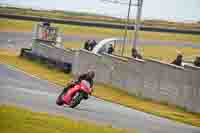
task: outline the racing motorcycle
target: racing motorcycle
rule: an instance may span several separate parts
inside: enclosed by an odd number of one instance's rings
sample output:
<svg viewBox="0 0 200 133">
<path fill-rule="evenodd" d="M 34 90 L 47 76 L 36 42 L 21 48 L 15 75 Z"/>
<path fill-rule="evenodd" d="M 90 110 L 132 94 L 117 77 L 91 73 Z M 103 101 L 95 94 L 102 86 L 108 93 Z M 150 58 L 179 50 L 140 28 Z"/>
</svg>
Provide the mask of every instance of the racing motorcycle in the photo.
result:
<svg viewBox="0 0 200 133">
<path fill-rule="evenodd" d="M 77 84 L 73 87 L 68 89 L 66 92 L 64 91 L 59 95 L 56 101 L 56 104 L 60 106 L 64 105 L 68 105 L 69 107 L 74 108 L 78 105 L 79 105 L 82 100 L 85 99 L 85 100 L 88 99 L 88 95 L 91 95 L 92 91 L 93 91 L 91 87 L 90 88 L 90 83 L 88 81 L 84 80 L 81 81 L 81 82 Z"/>
</svg>

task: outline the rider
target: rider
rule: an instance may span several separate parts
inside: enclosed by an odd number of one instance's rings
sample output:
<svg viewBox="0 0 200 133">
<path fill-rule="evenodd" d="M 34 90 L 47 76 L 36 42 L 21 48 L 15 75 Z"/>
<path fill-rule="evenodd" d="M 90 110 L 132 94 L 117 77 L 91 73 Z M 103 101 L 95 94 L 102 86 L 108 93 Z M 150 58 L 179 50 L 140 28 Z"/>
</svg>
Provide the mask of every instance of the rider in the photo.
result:
<svg viewBox="0 0 200 133">
<path fill-rule="evenodd" d="M 93 80 L 95 76 L 95 72 L 93 71 L 89 71 L 86 73 L 82 73 L 84 74 L 79 75 L 77 80 L 73 80 L 72 82 L 67 85 L 68 86 L 64 88 L 63 92 L 65 92 L 69 89 L 73 87 L 77 84 L 81 82 L 83 80 L 85 80 L 89 82 L 90 84 L 91 89 L 93 86 Z"/>
</svg>

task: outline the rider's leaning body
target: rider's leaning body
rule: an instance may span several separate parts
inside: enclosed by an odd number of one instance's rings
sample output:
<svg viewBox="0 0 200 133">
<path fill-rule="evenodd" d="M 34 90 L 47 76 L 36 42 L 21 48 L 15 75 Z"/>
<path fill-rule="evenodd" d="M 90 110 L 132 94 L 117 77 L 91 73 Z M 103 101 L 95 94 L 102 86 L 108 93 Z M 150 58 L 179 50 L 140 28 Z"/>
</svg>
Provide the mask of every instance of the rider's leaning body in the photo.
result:
<svg viewBox="0 0 200 133">
<path fill-rule="evenodd" d="M 73 87 L 77 84 L 81 82 L 83 80 L 85 80 L 90 83 L 90 86 L 92 89 L 93 85 L 93 79 L 95 75 L 94 71 L 90 71 L 86 73 L 84 73 L 78 76 L 77 80 L 73 81 L 66 86 L 63 91 L 64 92 L 65 92 L 69 89 Z"/>
</svg>

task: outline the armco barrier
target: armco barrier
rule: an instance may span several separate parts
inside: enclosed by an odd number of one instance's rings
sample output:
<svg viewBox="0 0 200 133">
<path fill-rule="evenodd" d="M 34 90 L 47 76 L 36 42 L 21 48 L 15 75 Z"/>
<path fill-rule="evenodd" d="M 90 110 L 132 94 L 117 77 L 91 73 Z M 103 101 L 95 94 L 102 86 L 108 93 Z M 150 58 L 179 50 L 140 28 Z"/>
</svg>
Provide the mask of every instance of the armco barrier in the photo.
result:
<svg viewBox="0 0 200 133">
<path fill-rule="evenodd" d="M 160 101 L 184 107 L 188 110 L 194 112 L 200 112 L 200 68 L 192 66 L 179 67 L 174 65 L 168 64 L 152 59 L 140 60 L 129 58 L 124 58 L 106 54 L 98 55 L 85 50 L 74 51 L 61 49 L 47 46 L 40 45 L 32 48 L 34 52 L 38 54 L 46 57 L 51 58 L 64 62 L 72 62 L 72 71 L 74 75 L 88 71 L 88 69 L 95 69 L 96 72 L 95 81 L 107 84 L 112 84 L 112 85 L 120 88 L 129 93 L 158 101 Z"/>
</svg>

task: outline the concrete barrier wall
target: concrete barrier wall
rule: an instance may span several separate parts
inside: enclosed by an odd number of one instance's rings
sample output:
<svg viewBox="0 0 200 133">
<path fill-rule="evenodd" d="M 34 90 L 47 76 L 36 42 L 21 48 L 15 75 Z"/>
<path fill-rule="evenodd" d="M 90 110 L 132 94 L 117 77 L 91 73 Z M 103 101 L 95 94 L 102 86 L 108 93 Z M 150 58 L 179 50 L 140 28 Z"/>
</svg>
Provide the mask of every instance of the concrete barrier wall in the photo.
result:
<svg viewBox="0 0 200 133">
<path fill-rule="evenodd" d="M 56 49 L 55 49 L 51 46 L 46 45 L 42 44 L 34 44 L 32 47 L 32 52 L 39 56 L 47 57 L 48 58 L 52 58 L 52 55 L 51 54 L 54 49 L 56 54 Z M 54 55 L 54 52 L 53 53 Z"/>
<path fill-rule="evenodd" d="M 98 56 L 87 51 L 83 51 L 79 52 L 77 64 L 75 65 L 78 65 L 78 71 L 75 73 L 82 73 L 88 71 L 88 69 L 92 69 L 91 68 L 96 66 L 96 64 L 95 64 L 98 59 Z"/>
<path fill-rule="evenodd" d="M 38 55 L 38 56 L 43 55 L 44 57 L 48 57 L 48 52 L 47 54 L 49 46 L 41 45 L 43 44 L 39 45 L 33 44 L 32 47 L 32 52 Z"/>
<path fill-rule="evenodd" d="M 145 69 L 145 73 L 147 73 L 144 81 L 145 83 L 145 91 L 146 93 L 145 98 L 149 93 L 152 94 L 148 97 L 161 101 L 165 101 L 172 104 L 184 106 L 183 94 L 182 94 L 184 90 L 184 68 L 169 64 L 164 63 L 154 60 L 147 60 L 146 63 Z"/>
<path fill-rule="evenodd" d="M 185 86 L 185 96 L 187 96 L 187 100 L 185 100 L 185 104 L 186 108 L 190 110 L 191 111 L 196 112 L 200 112 L 200 77 L 199 79 L 200 75 L 200 67 L 196 67 L 187 65 L 185 67 L 185 75 L 189 76 L 188 77 L 188 79 L 186 81 L 187 84 Z"/>
<path fill-rule="evenodd" d="M 39 56 L 41 56 L 52 59 L 53 60 L 69 63 L 73 63 L 76 51 L 74 51 L 70 49 L 61 49 L 56 47 L 50 46 L 43 44 L 34 44 L 32 47 L 32 52 L 38 55 Z"/>
<path fill-rule="evenodd" d="M 159 98 L 159 94 L 154 92 L 158 92 L 160 87 L 160 73 L 161 69 L 160 66 L 161 64 L 154 60 L 147 60 L 146 62 L 145 60 L 144 71 L 144 88 L 142 92 L 142 96 L 149 98 L 158 100 Z"/>
<path fill-rule="evenodd" d="M 90 69 L 94 69 L 96 73 L 95 80 L 97 82 L 106 83 L 104 84 L 109 83 L 110 83 L 111 79 L 112 68 L 110 67 L 112 63 L 113 62 L 108 59 L 110 58 L 104 58 L 106 57 L 101 55 L 95 54 L 94 54 L 85 50 L 81 50 L 79 53 L 79 59 L 78 57 L 79 63 L 79 68 L 78 72 L 82 73 L 88 71 Z"/>
<path fill-rule="evenodd" d="M 96 74 L 95 79 L 97 82 L 107 83 L 108 81 L 108 77 L 110 76 L 108 76 L 110 71 L 109 70 L 103 61 L 102 57 L 101 55 L 93 54 L 91 52 L 84 50 L 80 50 L 80 51 L 76 57 L 76 65 L 73 66 L 76 67 L 76 70 L 74 71 L 73 72 L 74 75 L 78 75 L 78 74 L 86 72 L 90 69 L 92 69 L 96 70 Z"/>
<path fill-rule="evenodd" d="M 111 69 L 110 64 L 107 59 L 104 55 L 100 55 L 102 56 L 98 56 L 98 58 L 95 63 L 96 79 L 96 81 L 106 84 L 110 83 L 111 77 L 111 71 L 112 73 Z"/>
<path fill-rule="evenodd" d="M 138 96 L 142 95 L 143 90 L 144 86 L 144 68 L 145 62 L 143 60 L 139 60 L 130 58 L 123 68 L 120 69 L 124 70 L 123 69 L 127 70 L 124 72 L 126 72 L 124 76 L 125 77 L 125 81 L 126 83 L 124 87 L 128 93 L 129 92 L 131 94 L 138 95 Z"/>
<path fill-rule="evenodd" d="M 64 62 L 71 63 L 73 64 L 76 52 L 78 51 L 74 50 L 67 49 L 63 50 L 65 49 L 61 49 L 61 54 L 62 52 L 61 56 L 60 60 L 61 59 L 60 61 Z"/>
<path fill-rule="evenodd" d="M 48 56 L 51 60 L 52 59 L 56 61 L 60 61 L 61 60 L 61 56 L 63 53 L 64 52 L 60 49 L 52 47 L 51 47 L 49 48 L 48 49 Z"/>
<path fill-rule="evenodd" d="M 109 72 L 108 71 L 109 75 L 108 74 L 109 78 L 109 79 L 107 83 L 111 84 L 112 85 L 120 88 L 124 88 L 126 83 L 126 76 L 127 70 L 126 68 L 127 60 L 125 60 L 125 59 L 110 55 L 106 54 L 103 54 L 104 66 L 105 64 L 106 68 Z M 121 71 L 122 70 L 124 71 Z"/>
<path fill-rule="evenodd" d="M 179 106 L 184 107 L 189 110 L 195 112 L 200 112 L 200 68 L 192 66 L 179 67 L 174 65 L 168 64 L 155 60 L 150 59 L 144 60 L 138 60 L 130 58 L 124 58 L 106 54 L 100 55 L 94 54 L 88 51 L 83 50 L 77 51 L 65 50 L 57 48 L 46 46 L 41 45 L 37 47 L 33 47 L 33 51 L 39 55 L 42 55 L 46 57 L 51 58 L 65 62 L 72 62 L 72 71 L 74 75 L 77 75 L 84 72 L 88 71 L 88 69 L 95 69 L 96 73 L 95 81 L 107 84 L 111 84 L 122 89 L 129 93 L 158 101 L 166 102 L 170 104 L 174 104 Z"/>
<path fill-rule="evenodd" d="M 144 66 L 145 62 L 142 60 L 138 60 L 131 58 L 130 59 L 123 63 L 124 64 L 120 66 L 118 70 L 120 73 L 120 75 L 123 75 L 122 80 L 121 78 L 123 84 L 123 88 L 128 92 L 131 94 L 137 95 L 141 95 L 143 91 L 144 85 Z"/>
<path fill-rule="evenodd" d="M 164 101 L 167 101 L 170 103 L 184 107 L 184 98 L 183 94 L 184 90 L 184 69 L 180 67 L 171 65 L 162 65 L 161 68 L 161 77 L 162 77 L 160 81 L 160 91 L 159 91 L 161 95 L 160 96 L 160 97 L 162 101 L 162 97 L 166 96 L 166 100 L 164 98 Z"/>
<path fill-rule="evenodd" d="M 141 96 L 155 100 L 164 102 L 180 106 L 194 112 L 200 112 L 200 92 L 199 87 L 200 89 L 200 84 L 199 78 L 200 76 L 198 68 L 188 67 L 186 68 L 164 63 L 159 61 L 150 59 L 146 60 L 126 59 L 110 55 L 104 54 L 101 56 L 93 55 L 92 53 L 81 50 L 80 53 L 80 59 L 83 61 L 80 61 L 80 66 L 85 67 L 80 69 L 82 73 L 83 72 L 88 69 L 92 66 L 95 68 L 97 74 L 96 81 L 111 84 L 124 90 L 131 94 L 135 94 L 136 95 Z M 87 60 L 87 63 L 83 62 Z"/>
</svg>

